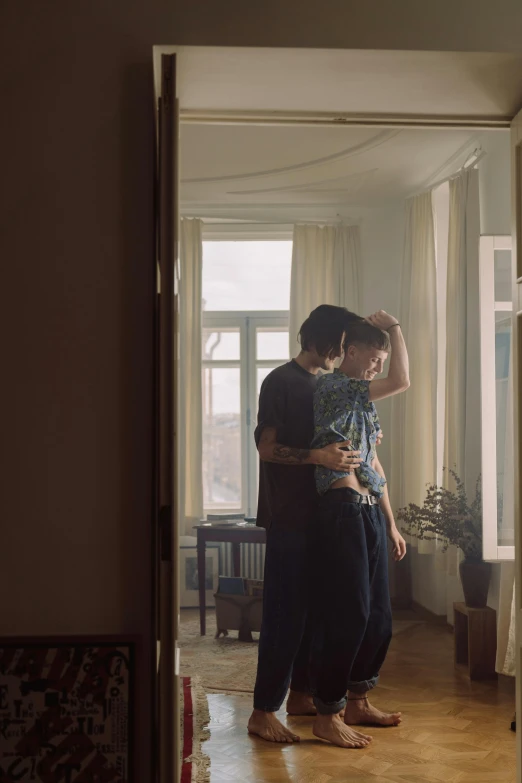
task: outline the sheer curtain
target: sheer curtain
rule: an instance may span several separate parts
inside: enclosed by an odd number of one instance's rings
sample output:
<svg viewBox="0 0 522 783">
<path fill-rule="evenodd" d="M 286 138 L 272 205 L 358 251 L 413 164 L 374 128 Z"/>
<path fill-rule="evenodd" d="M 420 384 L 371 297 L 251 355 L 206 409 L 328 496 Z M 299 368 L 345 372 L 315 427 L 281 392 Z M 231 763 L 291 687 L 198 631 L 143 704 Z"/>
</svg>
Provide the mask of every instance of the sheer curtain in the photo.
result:
<svg viewBox="0 0 522 783">
<path fill-rule="evenodd" d="M 480 223 L 478 171 L 472 168 L 450 181 L 450 196 L 446 318 L 447 330 L 445 430 L 444 447 L 444 465 L 455 470 L 464 481 L 469 499 L 474 497 L 475 485 L 481 469 L 480 398 L 480 369 L 479 276 L 478 272 Z M 462 591 L 458 575 L 459 550 L 451 546 L 446 557 L 446 602 L 448 619 L 453 622 L 453 601 L 462 599 Z M 445 472 L 443 480 L 448 489 L 454 487 L 452 478 Z"/>
<path fill-rule="evenodd" d="M 294 229 L 291 280 L 289 336 L 291 357 L 299 352 L 300 347 L 297 341 L 297 336 L 301 325 L 315 307 L 321 304 L 329 304 L 343 306 L 355 312 L 359 311 L 359 283 L 361 259 L 359 226 L 335 226 L 295 225 Z"/>
<path fill-rule="evenodd" d="M 203 512 L 202 467 L 202 221 L 195 219 L 182 219 L 180 238 L 180 305 L 179 309 L 181 354 L 180 359 L 180 379 L 179 411 L 180 431 L 179 448 L 181 457 L 179 461 L 180 507 L 181 511 L 181 534 L 193 535 L 192 526 L 202 518 Z"/>
<path fill-rule="evenodd" d="M 398 508 L 411 502 L 421 504 L 425 498 L 426 484 L 436 482 L 437 357 L 437 314 L 435 236 L 432 195 L 429 191 L 406 201 L 406 224 L 401 289 L 400 320 L 408 347 L 411 385 L 407 392 L 392 398 L 392 469 L 390 485 L 393 507 Z M 411 539 L 410 544 L 418 548 L 419 553 L 435 552 L 435 542 Z"/>
</svg>

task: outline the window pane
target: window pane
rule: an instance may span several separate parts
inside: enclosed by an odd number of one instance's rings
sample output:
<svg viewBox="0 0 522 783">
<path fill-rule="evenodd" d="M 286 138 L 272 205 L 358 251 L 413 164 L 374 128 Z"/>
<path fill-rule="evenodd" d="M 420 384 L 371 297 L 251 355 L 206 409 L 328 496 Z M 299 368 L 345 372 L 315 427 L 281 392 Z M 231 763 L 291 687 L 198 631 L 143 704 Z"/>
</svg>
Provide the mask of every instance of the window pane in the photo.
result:
<svg viewBox="0 0 522 783">
<path fill-rule="evenodd" d="M 227 242 L 203 242 L 203 310 L 289 310 L 290 286 L 292 241 L 249 241 Z"/>
<path fill-rule="evenodd" d="M 512 301 L 512 295 L 511 262 L 511 250 L 494 250 L 494 269 L 495 301 Z"/>
<path fill-rule="evenodd" d="M 257 328 L 257 360 L 289 360 L 289 340 L 288 331 L 263 329 Z"/>
<path fill-rule="evenodd" d="M 240 360 L 240 336 L 239 329 L 225 329 L 219 330 L 208 328 L 204 328 L 203 333 L 202 356 L 203 360 Z"/>
<path fill-rule="evenodd" d="M 239 368 L 203 368 L 203 470 L 204 508 L 240 509 L 242 504 L 241 489 L 242 480 L 241 461 L 240 372 Z"/>
<path fill-rule="evenodd" d="M 507 379 L 509 373 L 512 325 L 512 313 L 509 311 L 497 311 L 495 314 L 495 379 Z"/>
<path fill-rule="evenodd" d="M 510 312 L 495 312 L 495 322 L 496 420 L 497 492 L 498 545 L 503 546 L 514 545 L 513 470 L 512 438 L 507 428 L 508 380 L 510 365 L 511 331 L 512 325 Z"/>
</svg>

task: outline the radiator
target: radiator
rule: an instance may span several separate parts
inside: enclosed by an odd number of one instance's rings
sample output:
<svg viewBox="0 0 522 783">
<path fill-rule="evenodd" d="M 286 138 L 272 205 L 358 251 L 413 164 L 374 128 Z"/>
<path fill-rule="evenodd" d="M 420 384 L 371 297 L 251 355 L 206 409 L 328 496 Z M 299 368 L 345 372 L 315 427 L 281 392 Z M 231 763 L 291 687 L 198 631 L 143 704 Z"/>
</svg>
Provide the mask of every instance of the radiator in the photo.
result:
<svg viewBox="0 0 522 783">
<path fill-rule="evenodd" d="M 265 544 L 241 544 L 241 576 L 253 579 L 264 579 L 265 548 Z M 233 576 L 233 570 L 232 547 L 231 543 L 221 543 L 219 547 L 219 574 L 225 576 Z"/>
</svg>

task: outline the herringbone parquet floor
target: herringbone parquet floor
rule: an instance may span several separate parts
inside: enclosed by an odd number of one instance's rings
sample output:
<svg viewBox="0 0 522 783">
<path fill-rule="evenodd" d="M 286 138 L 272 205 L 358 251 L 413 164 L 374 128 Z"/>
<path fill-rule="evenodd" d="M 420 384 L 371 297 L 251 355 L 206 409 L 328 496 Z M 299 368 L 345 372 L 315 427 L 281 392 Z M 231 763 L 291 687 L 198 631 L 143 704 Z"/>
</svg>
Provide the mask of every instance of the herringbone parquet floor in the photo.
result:
<svg viewBox="0 0 522 783">
<path fill-rule="evenodd" d="M 367 729 L 374 737 L 371 747 L 363 750 L 347 750 L 336 748 L 314 738 L 311 731 L 312 718 L 287 718 L 283 710 L 281 714 L 302 738 L 301 744 L 284 746 L 274 745 L 248 735 L 245 728 L 251 709 L 251 697 L 245 696 L 209 695 L 211 737 L 202 748 L 211 758 L 211 783 L 422 783 L 482 783 L 491 782 L 515 783 L 515 735 L 509 730 L 514 711 L 514 694 L 510 684 L 493 682 L 470 682 L 463 672 L 454 670 L 452 636 L 446 627 L 424 624 L 406 630 L 394 639 L 373 701 L 381 708 L 402 709 L 404 722 L 397 728 Z"/>
</svg>

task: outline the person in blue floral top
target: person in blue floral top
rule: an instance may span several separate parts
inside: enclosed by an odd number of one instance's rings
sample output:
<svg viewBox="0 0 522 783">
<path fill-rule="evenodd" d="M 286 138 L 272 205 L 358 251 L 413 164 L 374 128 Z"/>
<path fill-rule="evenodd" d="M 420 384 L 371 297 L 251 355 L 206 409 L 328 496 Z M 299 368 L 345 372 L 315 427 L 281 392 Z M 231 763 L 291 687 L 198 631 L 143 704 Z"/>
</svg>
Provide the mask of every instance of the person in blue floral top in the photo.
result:
<svg viewBox="0 0 522 783">
<path fill-rule="evenodd" d="M 349 377 L 339 369 L 330 374 L 326 374 L 319 380 L 314 397 L 314 433 L 313 448 L 321 448 L 329 444 L 346 440 L 352 444 L 354 449 L 359 451 L 362 462 L 354 472 L 362 487 L 382 498 L 386 481 L 372 466 L 376 456 L 376 443 L 380 429 L 379 419 L 375 405 L 368 397 L 369 381 Z M 346 472 L 336 471 L 323 466 L 317 466 L 315 476 L 317 489 L 320 495 L 324 495 L 335 481 L 345 477 Z"/>
<path fill-rule="evenodd" d="M 369 318 L 347 325 L 343 345 L 344 357 L 338 370 L 319 378 L 314 395 L 314 448 L 343 443 L 343 448 L 360 451 L 360 464 L 353 469 L 340 470 L 318 464 L 314 471 L 319 498 L 319 510 L 315 546 L 317 570 L 317 619 L 321 640 L 321 655 L 315 656 L 315 703 L 317 714 L 314 726 L 315 735 L 342 747 L 364 747 L 372 738 L 355 731 L 353 725 L 399 725 L 401 713 L 384 713 L 368 702 L 368 694 L 375 686 L 391 640 L 391 609 L 388 583 L 387 536 L 391 541 L 395 560 L 401 560 L 406 552 L 406 543 L 396 527 L 389 499 L 386 478 L 375 450 L 381 427 L 374 401 L 405 391 L 409 385 L 408 355 L 398 320 L 381 310 Z M 387 378 L 375 379 L 382 371 L 391 348 L 391 359 Z"/>
</svg>

